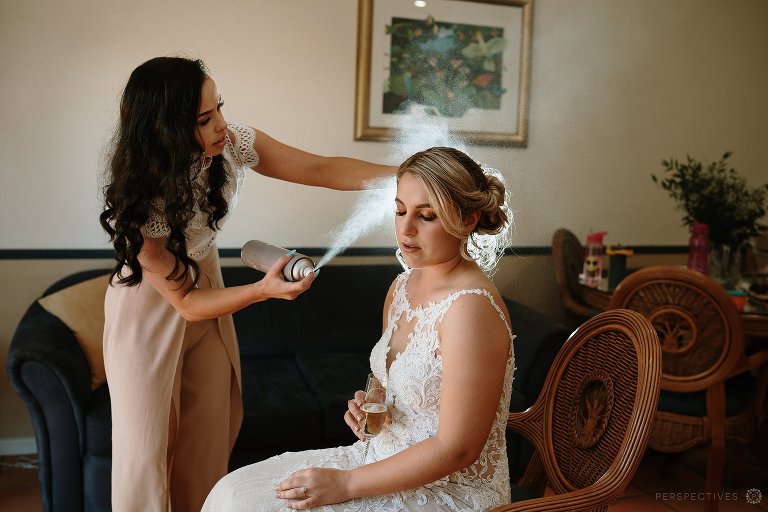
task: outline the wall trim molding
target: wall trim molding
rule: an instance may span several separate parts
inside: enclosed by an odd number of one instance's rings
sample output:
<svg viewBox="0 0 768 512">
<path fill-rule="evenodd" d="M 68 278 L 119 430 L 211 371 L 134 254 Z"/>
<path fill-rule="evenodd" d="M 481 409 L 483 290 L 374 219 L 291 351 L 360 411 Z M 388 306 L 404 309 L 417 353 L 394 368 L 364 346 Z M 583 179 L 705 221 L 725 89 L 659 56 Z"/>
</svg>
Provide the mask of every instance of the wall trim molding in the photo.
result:
<svg viewBox="0 0 768 512">
<path fill-rule="evenodd" d="M 113 252 L 109 249 L 0 249 L 0 260 L 37 260 L 41 259 L 56 260 L 83 259 L 113 259 Z M 688 245 L 640 246 L 624 245 L 633 249 L 635 254 L 684 254 L 688 252 Z M 394 247 L 367 247 L 359 248 L 353 247 L 342 252 L 339 256 L 394 256 Z M 516 256 L 546 256 L 551 254 L 551 246 L 525 246 L 511 248 L 506 251 L 505 255 Z M 329 250 L 324 247 L 297 247 L 296 251 L 311 257 L 321 257 Z M 241 248 L 219 248 L 219 254 L 221 258 L 240 257 Z"/>
<path fill-rule="evenodd" d="M 34 437 L 25 437 L 23 438 L 8 438 L 0 439 L 0 456 L 13 455 L 23 455 L 37 453 L 36 441 Z"/>
</svg>

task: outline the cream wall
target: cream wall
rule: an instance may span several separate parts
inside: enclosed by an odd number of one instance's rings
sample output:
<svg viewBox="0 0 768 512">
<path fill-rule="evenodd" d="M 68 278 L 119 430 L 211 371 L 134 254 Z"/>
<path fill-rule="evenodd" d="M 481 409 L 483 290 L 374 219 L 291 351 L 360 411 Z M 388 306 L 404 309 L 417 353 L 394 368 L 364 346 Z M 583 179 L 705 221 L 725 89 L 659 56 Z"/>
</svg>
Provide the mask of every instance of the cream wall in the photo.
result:
<svg viewBox="0 0 768 512">
<path fill-rule="evenodd" d="M 214 4 L 197 0 L 136 0 L 0 1 L 0 191 L 0 249 L 107 248 L 98 224 L 99 203 L 98 176 L 103 148 L 113 125 L 119 93 L 133 67 L 153 56 L 180 53 L 205 59 L 220 87 L 227 117 L 256 126 L 284 142 L 324 154 L 341 154 L 394 163 L 398 149 L 387 144 L 353 141 L 354 94 L 357 8 L 355 0 L 225 0 Z M 650 181 L 650 174 L 661 171 L 660 159 L 690 155 L 711 160 L 733 149 L 732 163 L 755 185 L 768 180 L 768 30 L 768 1 L 758 0 L 535 0 L 528 148 L 470 147 L 474 157 L 503 171 L 512 190 L 519 246 L 548 246 L 553 230 L 565 224 L 581 236 L 595 228 L 610 232 L 605 242 L 635 245 L 682 245 L 688 238 L 670 199 Z M 356 195 L 286 185 L 254 175 L 248 179 L 238 210 L 221 235 L 220 247 L 236 247 L 255 237 L 288 246 L 322 246 L 328 243 L 327 232 L 345 219 Z M 109 264 L 99 260 L 44 261 L 0 260 L 0 280 L 8 292 L 0 299 L 0 361 L 4 367 L 9 340 L 22 313 L 50 282 L 76 269 Z M 548 257 L 521 257 L 503 265 L 496 280 L 507 294 L 545 311 L 559 314 Z M 4 378 L 0 383 L 0 451 L 10 451 L 32 435 L 26 411 Z M 391 246 L 391 235 L 383 233 L 360 240 L 359 246 Z"/>
</svg>

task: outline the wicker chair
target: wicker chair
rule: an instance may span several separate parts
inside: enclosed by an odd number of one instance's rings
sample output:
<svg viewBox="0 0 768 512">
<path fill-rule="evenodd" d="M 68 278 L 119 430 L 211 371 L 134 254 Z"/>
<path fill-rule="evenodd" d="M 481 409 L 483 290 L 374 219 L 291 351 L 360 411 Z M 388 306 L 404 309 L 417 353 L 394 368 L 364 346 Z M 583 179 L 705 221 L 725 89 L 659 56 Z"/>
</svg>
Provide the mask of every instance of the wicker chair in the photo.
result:
<svg viewBox="0 0 768 512">
<path fill-rule="evenodd" d="M 768 234 L 762 234 L 752 238 L 746 246 L 746 252 L 744 260 L 745 272 L 749 274 L 763 274 L 768 273 Z"/>
<path fill-rule="evenodd" d="M 708 443 L 705 492 L 714 493 L 720 488 L 724 467 L 726 439 L 739 443 L 734 471 L 735 485 L 739 485 L 740 462 L 755 431 L 757 418 L 762 416 L 768 383 L 768 349 L 746 356 L 740 314 L 724 289 L 708 277 L 683 267 L 655 266 L 639 270 L 625 278 L 613 293 L 610 307 L 636 310 L 646 316 L 656 328 L 661 343 L 663 358 L 660 399 L 648 446 L 660 452 L 679 453 L 701 443 Z M 706 501 L 707 510 L 717 510 L 717 500 Z M 759 368 L 757 383 L 750 373 Z"/>
<path fill-rule="evenodd" d="M 606 511 L 608 504 L 620 496 L 631 480 L 642 458 L 659 396 L 661 354 L 658 338 L 651 324 L 640 314 L 627 310 L 612 310 L 600 314 L 587 321 L 572 334 L 560 351 L 550 370 L 542 392 L 533 406 L 524 412 L 509 414 L 508 427 L 520 432 L 532 442 L 536 450 L 520 483 L 524 487 L 512 489 L 513 500 L 524 500 L 498 507 L 493 511 Z M 546 482 L 554 494 L 542 497 Z M 527 494 L 535 497 L 525 500 Z"/>
<path fill-rule="evenodd" d="M 591 306 L 582 298 L 581 287 L 579 283 L 579 275 L 582 269 L 584 260 L 584 248 L 576 235 L 569 230 L 561 227 L 553 233 L 552 244 L 552 255 L 555 277 L 562 303 L 566 314 L 573 324 L 578 325 L 600 312 Z"/>
</svg>

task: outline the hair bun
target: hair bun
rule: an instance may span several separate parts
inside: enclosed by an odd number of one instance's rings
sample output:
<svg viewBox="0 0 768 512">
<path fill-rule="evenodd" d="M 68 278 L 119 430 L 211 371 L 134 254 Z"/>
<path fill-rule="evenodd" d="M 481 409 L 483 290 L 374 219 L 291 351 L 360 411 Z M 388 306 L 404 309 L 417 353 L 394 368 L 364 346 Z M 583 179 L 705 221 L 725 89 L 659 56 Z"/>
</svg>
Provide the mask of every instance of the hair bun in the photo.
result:
<svg viewBox="0 0 768 512">
<path fill-rule="evenodd" d="M 483 192 L 484 200 L 479 209 L 481 214 L 476 231 L 481 234 L 495 234 L 505 227 L 508 220 L 506 212 L 504 210 L 506 199 L 505 195 L 506 191 L 504 184 L 495 176 L 491 175 L 486 175 L 487 189 Z"/>
</svg>

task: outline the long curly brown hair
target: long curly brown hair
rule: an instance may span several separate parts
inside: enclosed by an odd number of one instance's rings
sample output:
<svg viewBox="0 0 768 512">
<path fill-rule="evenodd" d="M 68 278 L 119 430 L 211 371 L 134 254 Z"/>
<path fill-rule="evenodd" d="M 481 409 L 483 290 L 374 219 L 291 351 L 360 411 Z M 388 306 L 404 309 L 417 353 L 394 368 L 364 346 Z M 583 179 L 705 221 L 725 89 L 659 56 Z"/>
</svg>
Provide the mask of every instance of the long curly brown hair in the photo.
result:
<svg viewBox="0 0 768 512">
<path fill-rule="evenodd" d="M 193 285 L 199 280 L 199 266 L 188 254 L 185 231 L 194 214 L 195 205 L 208 214 L 207 224 L 212 230 L 220 229 L 218 224 L 229 208 L 222 192 L 228 180 L 221 155 L 214 157 L 207 174 L 207 192 L 196 194 L 193 169 L 202 167 L 203 150 L 195 138 L 196 125 L 202 85 L 209 75 L 203 61 L 179 57 L 158 57 L 145 62 L 133 71 L 124 90 L 120 104 L 119 122 L 112 144 L 104 191 L 104 209 L 100 216 L 100 222 L 114 246 L 116 264 L 110 277 L 118 276 L 118 283 L 134 287 L 142 281 L 142 269 L 137 257 L 145 241 L 141 229 L 149 220 L 152 199 L 160 198 L 165 206 L 162 216 L 171 230 L 164 247 L 174 256 L 174 267 L 165 279 L 182 282 L 191 274 Z M 131 273 L 122 274 L 126 266 Z"/>
</svg>

